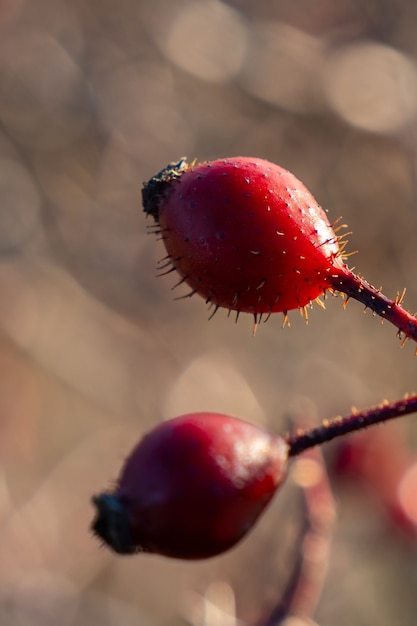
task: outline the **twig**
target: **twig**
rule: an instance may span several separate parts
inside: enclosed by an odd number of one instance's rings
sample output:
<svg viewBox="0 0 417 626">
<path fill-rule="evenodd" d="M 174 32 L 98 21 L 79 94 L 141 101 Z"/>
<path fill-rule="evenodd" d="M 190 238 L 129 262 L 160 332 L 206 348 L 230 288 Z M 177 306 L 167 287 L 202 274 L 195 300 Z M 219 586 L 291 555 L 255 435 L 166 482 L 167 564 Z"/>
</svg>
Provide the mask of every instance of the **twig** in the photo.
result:
<svg viewBox="0 0 417 626">
<path fill-rule="evenodd" d="M 279 626 L 291 618 L 298 623 L 311 624 L 319 602 L 327 570 L 331 544 L 336 515 L 334 501 L 325 466 L 320 449 L 309 450 L 293 467 L 293 475 L 296 481 L 303 489 L 306 514 L 306 521 L 297 551 L 298 555 L 290 579 L 282 596 L 268 618 L 261 626 Z"/>
<path fill-rule="evenodd" d="M 385 401 L 376 407 L 368 410 L 362 411 L 354 410 L 351 415 L 344 417 L 336 417 L 330 420 L 326 420 L 318 427 L 307 430 L 298 430 L 295 434 L 288 437 L 287 441 L 289 448 L 289 457 L 295 456 L 312 447 L 328 442 L 337 437 L 351 433 L 365 428 L 371 425 L 404 416 L 417 411 L 417 396 L 413 395 L 392 403 Z"/>
<path fill-rule="evenodd" d="M 355 299 L 363 304 L 377 315 L 393 324 L 398 330 L 398 336 L 402 339 L 404 344 L 409 338 L 417 342 L 417 318 L 403 308 L 402 303 L 405 291 L 392 300 L 383 295 L 379 289 L 377 289 L 361 277 L 355 274 L 345 266 L 341 272 L 337 272 L 329 278 L 329 282 L 334 290 L 345 294 L 347 299 L 351 298 Z"/>
</svg>

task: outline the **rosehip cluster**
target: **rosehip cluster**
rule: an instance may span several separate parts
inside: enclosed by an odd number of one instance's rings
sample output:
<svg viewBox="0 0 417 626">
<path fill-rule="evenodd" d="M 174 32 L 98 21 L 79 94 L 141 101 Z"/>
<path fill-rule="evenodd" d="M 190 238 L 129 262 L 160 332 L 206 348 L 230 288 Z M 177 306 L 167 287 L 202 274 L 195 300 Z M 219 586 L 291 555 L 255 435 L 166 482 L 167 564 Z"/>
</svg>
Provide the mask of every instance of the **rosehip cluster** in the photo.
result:
<svg viewBox="0 0 417 626">
<path fill-rule="evenodd" d="M 239 157 L 190 166 L 185 159 L 168 166 L 143 186 L 144 211 L 155 219 L 153 230 L 161 235 L 167 254 L 160 268 L 163 273 L 178 271 L 180 282 L 191 286 L 191 294 L 198 293 L 216 310 L 220 307 L 253 314 L 256 325 L 262 316 L 280 312 L 287 316 L 288 311 L 299 308 L 307 318 L 306 307 L 328 291 L 343 293 L 358 300 L 395 325 L 404 339 L 417 339 L 417 320 L 401 307 L 402 295 L 390 300 L 348 268 L 344 260 L 344 241 L 336 234 L 325 213 L 304 185 L 288 171 L 260 159 Z M 417 411 L 417 396 L 392 403 L 384 403 L 374 409 L 329 421 L 311 431 L 298 433 L 285 439 L 234 417 L 209 413 L 189 414 L 160 424 L 144 437 L 129 455 L 114 490 L 95 496 L 96 517 L 93 523 L 93 531 L 118 554 L 149 552 L 182 559 L 197 559 L 215 556 L 235 546 L 256 523 L 285 479 L 289 458 L 310 447 L 373 424 Z"/>
</svg>

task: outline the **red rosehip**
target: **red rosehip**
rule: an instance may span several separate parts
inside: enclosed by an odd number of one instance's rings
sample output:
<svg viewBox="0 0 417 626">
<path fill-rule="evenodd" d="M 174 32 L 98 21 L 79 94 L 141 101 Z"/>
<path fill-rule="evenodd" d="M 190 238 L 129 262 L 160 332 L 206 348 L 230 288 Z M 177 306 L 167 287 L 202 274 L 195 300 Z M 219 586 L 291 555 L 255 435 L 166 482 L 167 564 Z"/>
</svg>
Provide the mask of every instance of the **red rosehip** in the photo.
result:
<svg viewBox="0 0 417 626">
<path fill-rule="evenodd" d="M 189 166 L 185 159 L 166 167 L 143 186 L 142 195 L 144 210 L 155 219 L 155 232 L 160 234 L 167 252 L 162 268 L 166 274 L 175 269 L 181 277 L 177 285 L 186 282 L 191 288 L 190 296 L 198 292 L 216 311 L 220 306 L 239 312 L 252 312 L 256 324 L 263 314 L 283 311 L 285 318 L 289 310 L 300 308 L 307 318 L 306 306 L 328 290 L 344 293 L 348 299 L 352 297 L 395 325 L 404 339 L 412 338 L 417 342 L 417 319 L 402 308 L 402 294 L 391 300 L 347 267 L 342 254 L 345 243 L 336 235 L 323 210 L 305 186 L 287 170 L 261 159 L 244 157 L 234 157 Z"/>
<path fill-rule="evenodd" d="M 248 533 L 285 479 L 289 447 L 284 440 L 242 420 L 225 415 L 208 413 L 194 413 L 163 422 L 146 435 L 132 451 L 122 470 L 115 490 L 110 493 L 106 492 L 92 498 L 97 512 L 92 528 L 112 549 L 121 554 L 149 552 L 182 559 L 199 559 L 215 556 L 231 548 Z"/>
<path fill-rule="evenodd" d="M 155 218 L 172 265 L 193 290 L 217 307 L 256 314 L 288 311 L 311 303 L 329 287 L 328 278 L 334 266 L 341 264 L 338 241 L 324 211 L 303 184 L 292 174 L 279 166 L 257 158 L 236 157 L 190 166 L 183 160 L 176 164 L 169 166 L 145 185 L 143 192 L 144 210 Z"/>
</svg>

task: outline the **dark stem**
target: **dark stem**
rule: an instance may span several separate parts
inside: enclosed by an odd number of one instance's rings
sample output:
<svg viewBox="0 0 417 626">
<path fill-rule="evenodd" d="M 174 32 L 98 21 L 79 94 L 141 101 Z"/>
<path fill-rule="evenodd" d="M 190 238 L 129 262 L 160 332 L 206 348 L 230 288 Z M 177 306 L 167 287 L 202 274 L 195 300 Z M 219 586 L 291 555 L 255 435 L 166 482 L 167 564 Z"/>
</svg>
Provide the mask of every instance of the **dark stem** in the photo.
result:
<svg viewBox="0 0 417 626">
<path fill-rule="evenodd" d="M 392 419 L 404 416 L 417 411 L 417 396 L 414 395 L 392 403 L 384 402 L 380 405 L 374 408 L 363 411 L 354 411 L 351 415 L 344 417 L 336 417 L 330 420 L 325 421 L 318 427 L 305 431 L 299 431 L 295 434 L 288 437 L 287 441 L 289 448 L 289 456 L 295 456 L 312 447 L 318 445 L 328 442 L 337 437 L 345 435 L 365 428 L 371 425 L 383 422 Z"/>
<path fill-rule="evenodd" d="M 344 293 L 348 298 L 352 298 L 360 302 L 379 316 L 393 324 L 398 329 L 399 334 L 403 334 L 405 339 L 410 338 L 417 342 L 417 318 L 408 312 L 401 306 L 402 296 L 398 295 L 395 300 L 391 300 L 385 296 L 377 289 L 360 277 L 355 274 L 345 266 L 342 272 L 336 273 L 331 277 L 330 282 L 334 290 Z"/>
<path fill-rule="evenodd" d="M 305 507 L 305 522 L 300 539 L 297 546 L 297 554 L 290 577 L 282 595 L 270 613 L 267 619 L 262 621 L 258 626 L 279 626 L 285 623 L 312 623 L 320 598 L 328 566 L 330 550 L 336 518 L 335 504 L 324 461 L 320 449 L 310 450 L 303 459 L 297 460 L 300 466 L 295 473 L 295 480 L 303 489 Z"/>
</svg>

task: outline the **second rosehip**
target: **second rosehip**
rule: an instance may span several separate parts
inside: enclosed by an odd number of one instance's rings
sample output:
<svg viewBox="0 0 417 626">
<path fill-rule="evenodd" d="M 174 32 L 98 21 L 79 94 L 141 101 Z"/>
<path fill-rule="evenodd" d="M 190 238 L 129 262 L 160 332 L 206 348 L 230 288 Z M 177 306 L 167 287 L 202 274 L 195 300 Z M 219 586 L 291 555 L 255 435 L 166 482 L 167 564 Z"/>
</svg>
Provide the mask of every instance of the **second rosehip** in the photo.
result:
<svg viewBox="0 0 417 626">
<path fill-rule="evenodd" d="M 92 527 L 94 532 L 117 553 L 126 554 L 149 552 L 182 559 L 200 559 L 215 556 L 234 546 L 250 531 L 285 479 L 288 460 L 288 446 L 284 440 L 242 420 L 221 414 L 194 413 L 161 423 L 142 439 L 128 458 L 121 472 L 116 488 L 92 498 L 98 513 Z"/>
</svg>

